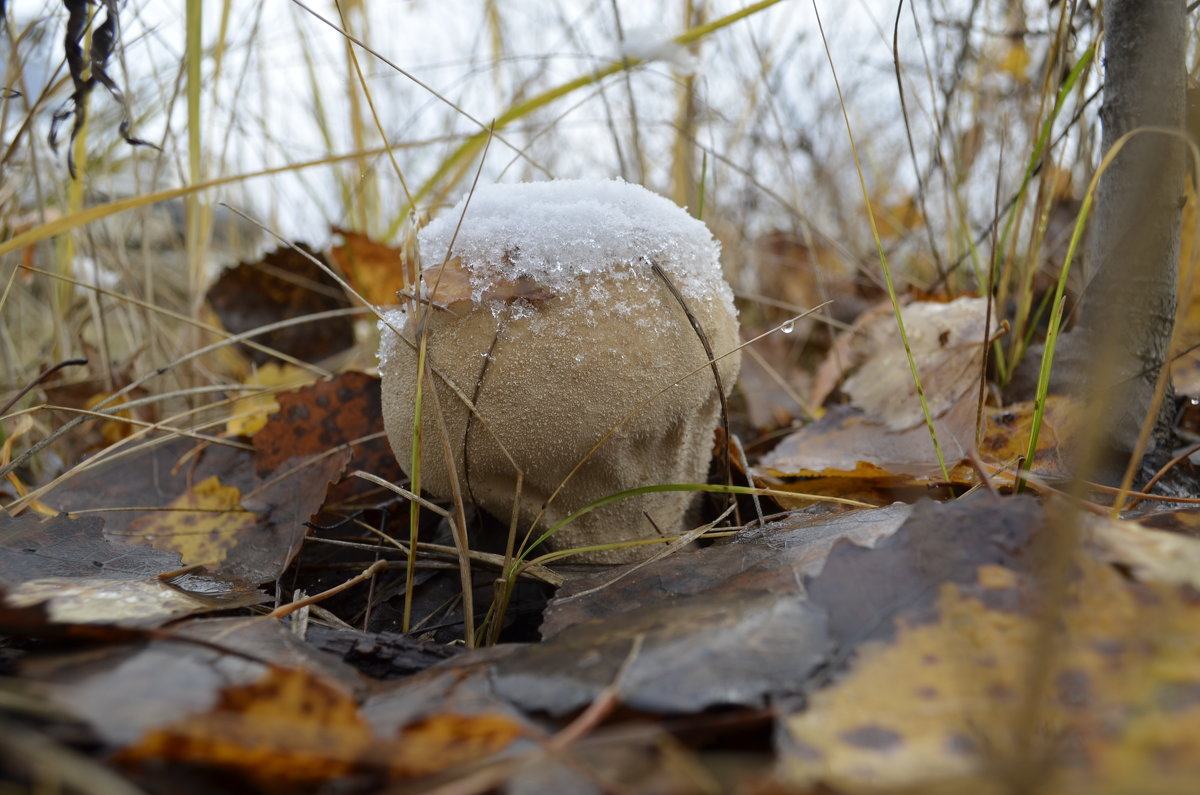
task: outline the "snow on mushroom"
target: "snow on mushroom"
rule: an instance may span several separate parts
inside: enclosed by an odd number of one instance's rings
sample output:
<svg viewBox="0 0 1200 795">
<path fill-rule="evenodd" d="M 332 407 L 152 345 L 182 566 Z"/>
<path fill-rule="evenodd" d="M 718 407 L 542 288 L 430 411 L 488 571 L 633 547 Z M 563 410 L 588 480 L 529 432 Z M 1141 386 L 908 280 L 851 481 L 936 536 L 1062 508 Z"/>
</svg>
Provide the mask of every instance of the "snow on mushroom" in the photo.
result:
<svg viewBox="0 0 1200 795">
<path fill-rule="evenodd" d="M 380 362 L 385 428 L 402 468 L 409 470 L 413 435 L 419 325 L 424 318 L 430 373 L 422 389 L 433 388 L 451 440 L 455 473 L 466 497 L 504 521 L 517 505 L 523 532 L 543 510 L 538 533 L 598 498 L 636 487 L 705 481 L 721 403 L 707 352 L 667 280 L 675 287 L 709 340 L 727 393 L 739 371 L 738 329 L 731 291 L 720 271 L 719 246 L 705 225 L 665 198 L 623 181 L 563 181 L 483 186 L 421 231 L 419 241 L 424 264 L 421 306 L 389 312 L 381 326 Z M 688 527 L 695 493 L 674 491 L 646 494 L 609 503 L 570 522 L 547 541 L 550 549 L 567 549 L 677 534 Z M 437 419 L 426 399 L 422 414 L 421 487 L 436 496 L 450 497 L 452 488 Z M 575 559 L 596 562 L 621 562 L 645 558 L 660 547 L 653 545 L 590 552 Z M 514 463 L 525 473 L 519 496 Z"/>
</svg>

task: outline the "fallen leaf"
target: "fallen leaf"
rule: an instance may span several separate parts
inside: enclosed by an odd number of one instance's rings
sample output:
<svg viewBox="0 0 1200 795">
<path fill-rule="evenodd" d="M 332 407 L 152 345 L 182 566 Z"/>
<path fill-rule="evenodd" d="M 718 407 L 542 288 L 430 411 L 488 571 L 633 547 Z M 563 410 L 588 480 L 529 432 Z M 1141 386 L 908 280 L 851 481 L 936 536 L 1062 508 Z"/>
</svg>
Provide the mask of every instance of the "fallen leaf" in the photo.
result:
<svg viewBox="0 0 1200 795">
<path fill-rule="evenodd" d="M 223 272 L 206 294 L 207 300 L 227 331 L 238 334 L 288 319 L 351 306 L 340 285 L 304 254 L 321 258 L 301 243 L 294 248 L 280 248 L 267 253 L 259 262 L 240 264 Z M 349 315 L 286 327 L 255 336 L 256 342 L 304 361 L 320 361 L 354 345 L 353 320 Z M 267 352 L 241 345 L 241 349 L 252 362 L 261 365 L 273 359 Z"/>
<path fill-rule="evenodd" d="M 885 484 L 891 488 L 942 481 L 930 434 L 924 424 L 903 431 L 891 431 L 854 408 L 838 406 L 829 410 L 821 419 L 788 436 L 753 469 L 756 476 L 764 478 L 839 478 Z M 1028 401 L 1003 408 L 987 407 L 984 412 L 984 427 L 976 453 L 996 486 L 1012 486 L 1015 482 L 1016 462 L 1025 455 L 1033 422 L 1034 404 Z M 1068 447 L 1076 418 L 1080 416 L 1078 404 L 1067 397 L 1052 395 L 1047 398 L 1034 458 L 1025 469 L 1042 479 L 1053 482 L 1069 478 Z M 934 421 L 953 484 L 974 485 L 980 478 L 969 463 L 959 463 L 973 446 L 976 410 L 971 400 L 965 399 Z M 808 480 L 780 487 L 809 492 Z M 855 495 L 848 491 L 820 491 L 843 497 Z"/>
<path fill-rule="evenodd" d="M 231 407 L 231 417 L 226 423 L 226 432 L 231 436 L 252 436 L 266 424 L 269 416 L 279 410 L 277 392 L 282 389 L 295 388 L 312 381 L 313 374 L 293 365 L 269 362 L 257 368 L 243 380 L 243 386 L 263 388 L 262 390 L 237 399 Z"/>
<path fill-rule="evenodd" d="M 944 583 L 931 593 L 931 612 L 926 617 L 900 619 L 894 639 L 862 645 L 849 672 L 831 687 L 811 695 L 807 708 L 784 720 L 783 769 L 787 785 L 802 788 L 820 784 L 841 791 L 1003 792 L 1021 780 L 1047 793 L 1187 792 L 1199 777 L 1200 673 L 1200 607 L 1189 589 L 1131 584 L 1110 567 L 1082 555 L 1066 599 L 1056 609 L 1054 645 L 1045 658 L 1037 659 L 1039 611 L 1029 575 L 1001 565 L 981 565 L 973 582 Z M 1028 696 L 1031 671 L 1045 672 L 1046 693 L 1031 703 Z M 1023 736 L 1025 709 L 1036 708 L 1037 738 Z"/>
<path fill-rule="evenodd" d="M 982 492 L 947 503 L 924 500 L 918 503 L 901 527 L 868 549 L 848 542 L 838 543 L 830 552 L 820 573 L 804 582 L 811 601 L 828 615 L 829 629 L 843 658 L 864 641 L 891 638 L 896 617 L 903 614 L 914 620 L 929 615 L 938 587 L 947 582 L 974 582 L 978 567 L 1028 565 L 1029 545 L 1046 518 L 1037 501 L 1028 497 L 997 498 Z"/>
<path fill-rule="evenodd" d="M 996 485 L 1012 485 L 1015 481 L 1015 465 L 1019 457 L 1025 457 L 1036 408 L 1033 401 L 1014 404 L 1004 408 L 989 407 L 985 411 L 985 426 L 979 442 L 978 453 L 980 460 L 991 467 L 991 477 Z M 1078 426 L 1078 419 L 1085 414 L 1077 400 L 1064 396 L 1049 395 L 1045 403 L 1042 422 L 1033 460 L 1025 463 L 1025 469 L 1040 478 L 1052 482 L 1067 480 L 1072 476 L 1068 464 L 1069 444 Z M 974 482 L 974 473 L 963 477 L 964 482 Z"/>
<path fill-rule="evenodd" d="M 175 762 L 233 771 L 267 791 L 288 792 L 299 786 L 343 777 L 362 762 L 373 742 L 371 730 L 361 716 L 354 695 L 306 670 L 271 666 L 252 682 L 221 688 L 215 705 L 203 712 L 182 715 L 169 724 L 150 731 L 122 751 L 117 759 L 122 764 Z"/>
<path fill-rule="evenodd" d="M 43 522 L 31 514 L 15 519 L 0 517 L 0 585 L 5 590 L 4 604 L 9 608 L 44 607 L 45 624 L 41 629 L 49 631 L 50 625 L 92 624 L 134 628 L 153 628 L 184 616 L 261 603 L 265 596 L 256 590 L 193 574 L 163 582 L 157 575 L 180 569 L 180 556 L 169 551 L 110 544 L 103 536 L 103 521 L 95 516 L 72 519 L 63 515 Z M 33 634 L 37 627 L 23 628 L 25 634 Z"/>
<path fill-rule="evenodd" d="M 825 662 L 830 649 L 823 616 L 796 596 L 760 591 L 729 592 L 724 594 L 684 596 L 569 627 L 540 645 L 520 647 L 496 663 L 490 675 L 497 694 L 524 710 L 562 716 L 592 703 L 606 687 L 618 682 L 620 703 L 634 710 L 668 714 L 693 713 L 714 706 L 764 706 L 769 695 L 796 692 L 807 676 Z"/>
<path fill-rule="evenodd" d="M 362 470 L 395 483 L 404 478 L 384 432 L 379 378 L 359 372 L 344 372 L 327 381 L 318 381 L 297 390 L 278 394 L 279 411 L 270 417 L 254 438 L 256 472 L 262 477 L 279 470 L 288 459 L 308 457 L 344 447 L 350 451 L 349 471 Z M 329 496 L 331 502 L 344 503 L 374 488 L 370 483 L 359 478 L 347 478 L 334 486 Z"/>
<path fill-rule="evenodd" d="M 104 521 L 95 514 L 73 518 L 61 515 L 45 520 L 30 514 L 14 518 L 0 515 L 0 585 L 10 587 L 26 581 L 50 577 L 103 577 L 107 579 L 144 579 L 180 568 L 179 556 L 169 551 L 113 544 L 104 537 Z"/>
<path fill-rule="evenodd" d="M 258 518 L 240 505 L 241 495 L 237 487 L 223 485 L 215 474 L 194 485 L 163 508 L 138 517 L 129 526 L 127 542 L 141 542 L 152 547 L 178 551 L 185 566 L 200 564 L 211 565 L 223 561 L 239 540 L 254 528 Z"/>
<path fill-rule="evenodd" d="M 795 511 L 763 526 L 744 530 L 724 543 L 700 549 L 681 551 L 648 564 L 631 564 L 572 577 L 560 588 L 545 610 L 541 631 L 543 638 L 551 638 L 567 628 L 592 619 L 614 616 L 635 609 L 658 605 L 667 608 L 674 599 L 699 594 L 736 596 L 743 591 L 767 591 L 784 596 L 803 594 L 802 577 L 818 574 L 830 549 L 840 539 L 846 538 L 866 547 L 895 531 L 911 513 L 913 505 L 897 504 L 882 508 L 850 511 L 834 515 Z"/>
<path fill-rule="evenodd" d="M 502 751 L 526 733 L 525 727 L 508 716 L 500 713 L 486 713 L 475 715 L 460 715 L 452 713 L 439 713 L 410 724 L 401 731 L 395 748 L 389 756 L 388 762 L 392 775 L 404 778 L 415 778 L 459 767 Z"/>
<path fill-rule="evenodd" d="M 138 646 L 101 649 L 92 653 L 44 655 L 25 661 L 22 674 L 39 683 L 58 705 L 85 721 L 122 765 L 180 762 L 237 774 L 267 790 L 287 790 L 343 774 L 361 761 L 374 736 L 358 711 L 364 685 L 352 670 L 313 651 L 278 621 L 262 618 L 192 620 L 170 627 L 171 640 L 160 637 Z"/>
<path fill-rule="evenodd" d="M 343 238 L 343 245 L 331 247 L 330 258 L 345 276 L 350 285 L 372 305 L 398 304 L 397 291 L 408 288 L 414 280 L 409 274 L 409 264 L 405 261 L 402 249 L 391 247 L 373 240 L 364 234 L 336 227 L 332 231 Z"/>
<path fill-rule="evenodd" d="M 1200 539 L 1156 529 L 1141 522 L 1125 521 L 1093 516 L 1088 518 L 1085 525 L 1089 540 L 1098 547 L 1097 554 L 1100 559 L 1125 566 L 1138 580 L 1173 585 L 1189 585 L 1200 590 Z"/>
<path fill-rule="evenodd" d="M 896 432 L 868 417 L 860 410 L 844 406 L 835 406 L 817 421 L 786 437 L 773 451 L 762 458 L 755 470 L 756 474 L 777 477 L 841 477 L 859 480 L 884 479 L 923 483 L 941 479 L 940 468 L 930 432 L 924 424 Z M 973 438 L 975 407 L 968 401 L 962 402 L 934 420 L 944 459 L 951 465 L 966 456 Z"/>
<path fill-rule="evenodd" d="M 522 299 L 533 301 L 547 300 L 554 295 L 529 276 L 520 275 L 515 279 L 491 279 L 486 288 L 477 285 L 470 272 L 463 266 L 461 258 L 454 257 L 444 263 L 428 267 L 422 271 L 422 284 L 427 293 L 426 298 L 436 306 L 447 308 L 467 301 L 474 304 L 495 301 L 507 301 Z"/>
<path fill-rule="evenodd" d="M 20 608 L 42 605 L 46 607 L 48 621 L 55 624 L 95 624 L 134 628 L 154 628 L 185 616 L 258 604 L 268 599 L 264 593 L 243 589 L 239 594 L 223 583 L 223 599 L 200 598 L 157 579 L 134 580 L 91 577 L 55 577 L 29 580 L 9 588 L 3 600 L 9 607 Z"/>
<path fill-rule="evenodd" d="M 87 510 L 105 518 L 105 537 L 127 549 L 127 545 L 152 544 L 158 548 L 185 551 L 191 563 L 213 563 L 206 571 L 213 576 L 255 585 L 278 578 L 295 554 L 308 531 L 304 524 L 322 505 L 330 482 L 340 477 L 350 454 L 344 450 L 282 461 L 277 468 L 261 478 L 256 474 L 251 452 L 218 445 L 197 445 L 190 440 L 182 439 L 96 465 L 51 492 L 46 501 L 64 511 Z"/>
<path fill-rule="evenodd" d="M 1200 538 L 1200 508 L 1186 508 L 1176 510 L 1157 513 L 1141 518 L 1139 522 L 1142 526 L 1196 538 Z"/>
<path fill-rule="evenodd" d="M 960 298 L 947 303 L 915 302 L 902 309 L 910 350 L 917 367 L 929 412 L 935 418 L 942 417 L 966 398 L 977 396 L 981 376 L 983 351 L 990 335 L 985 329 L 986 299 Z M 883 422 L 889 430 L 900 431 L 924 424 L 924 415 L 906 354 L 893 318 L 880 317 L 875 323 L 891 329 L 890 339 L 880 329 L 868 329 L 867 336 L 878 341 L 854 374 L 847 378 L 842 387 L 854 404 L 872 419 Z"/>
<path fill-rule="evenodd" d="M 394 777 L 407 778 L 426 776 L 445 771 L 462 771 L 464 767 L 500 753 L 509 760 L 517 753 L 536 753 L 539 747 L 533 740 L 545 736 L 545 729 L 517 710 L 500 694 L 495 692 L 488 675 L 491 664 L 515 651 L 517 647 L 496 647 L 467 651 L 444 663 L 417 675 L 387 683 L 375 691 L 363 705 L 362 712 L 384 744 L 388 756 L 383 760 Z"/>
</svg>

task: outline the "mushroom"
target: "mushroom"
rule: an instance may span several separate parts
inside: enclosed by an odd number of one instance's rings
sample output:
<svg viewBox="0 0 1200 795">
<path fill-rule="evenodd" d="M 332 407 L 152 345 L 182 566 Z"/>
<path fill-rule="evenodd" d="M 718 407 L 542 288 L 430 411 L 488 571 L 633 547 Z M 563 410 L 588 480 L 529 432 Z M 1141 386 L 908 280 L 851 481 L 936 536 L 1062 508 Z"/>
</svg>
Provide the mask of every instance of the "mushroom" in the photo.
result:
<svg viewBox="0 0 1200 795">
<path fill-rule="evenodd" d="M 421 488 L 438 497 L 450 498 L 454 476 L 468 499 L 506 523 L 516 506 L 522 533 L 536 521 L 535 537 L 591 502 L 635 487 L 705 482 L 722 403 L 710 358 L 688 312 L 707 338 L 726 394 L 734 384 L 740 364 L 738 326 L 730 288 L 721 275 L 718 245 L 705 225 L 665 198 L 624 181 L 563 181 L 482 186 L 419 233 L 420 253 L 426 265 L 419 302 L 384 314 L 379 357 L 386 433 L 401 465 L 409 475 L 418 369 L 416 351 L 423 321 L 429 368 L 423 384 Z M 662 491 L 625 498 L 601 506 L 564 525 L 545 543 L 555 551 L 673 535 L 688 529 L 696 492 Z M 574 561 L 612 563 L 644 559 L 662 547 L 644 545 L 582 553 Z M 437 410 L 441 412 L 451 443 L 454 472 L 447 467 Z M 518 494 L 516 465 L 524 475 Z"/>
</svg>

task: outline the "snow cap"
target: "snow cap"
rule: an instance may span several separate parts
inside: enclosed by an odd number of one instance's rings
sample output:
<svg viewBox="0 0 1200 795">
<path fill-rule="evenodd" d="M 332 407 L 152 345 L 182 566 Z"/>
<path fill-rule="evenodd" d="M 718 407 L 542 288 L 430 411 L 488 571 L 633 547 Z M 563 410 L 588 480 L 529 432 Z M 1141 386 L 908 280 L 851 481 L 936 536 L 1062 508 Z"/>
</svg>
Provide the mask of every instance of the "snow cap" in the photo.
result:
<svg viewBox="0 0 1200 795">
<path fill-rule="evenodd" d="M 615 180 L 565 180 L 481 186 L 419 232 L 419 241 L 425 268 L 441 263 L 453 237 L 453 251 L 482 292 L 498 281 L 512 282 L 524 275 L 553 292 L 569 291 L 576 276 L 610 272 L 617 278 L 624 278 L 619 270 L 650 278 L 650 261 L 657 262 L 688 299 L 713 300 L 714 284 L 732 309 L 732 297 L 722 278 L 719 260 L 720 246 L 703 223 L 669 200 L 635 184 Z"/>
</svg>

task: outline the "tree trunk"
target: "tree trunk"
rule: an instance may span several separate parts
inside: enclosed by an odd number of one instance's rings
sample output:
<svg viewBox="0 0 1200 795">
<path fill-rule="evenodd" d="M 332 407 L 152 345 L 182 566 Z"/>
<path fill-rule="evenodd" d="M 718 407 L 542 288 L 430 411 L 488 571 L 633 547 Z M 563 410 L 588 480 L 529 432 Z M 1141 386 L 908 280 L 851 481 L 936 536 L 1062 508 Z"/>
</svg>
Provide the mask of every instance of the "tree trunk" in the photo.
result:
<svg viewBox="0 0 1200 795">
<path fill-rule="evenodd" d="M 1152 131 L 1133 136 L 1099 182 L 1088 244 L 1089 282 L 1084 292 L 1079 323 L 1070 336 L 1058 377 L 1075 388 L 1085 387 L 1089 398 L 1103 400 L 1107 448 L 1125 462 L 1134 449 L 1141 425 L 1151 408 L 1157 379 L 1168 358 L 1175 311 L 1181 212 L 1184 194 L 1185 146 L 1179 138 Z M 1123 135 L 1141 126 L 1183 130 L 1185 114 L 1185 0 L 1109 0 L 1104 7 L 1105 37 L 1103 127 L 1103 149 L 1106 154 Z M 1167 412 L 1158 417 L 1162 430 L 1169 430 L 1169 416 Z"/>
</svg>

